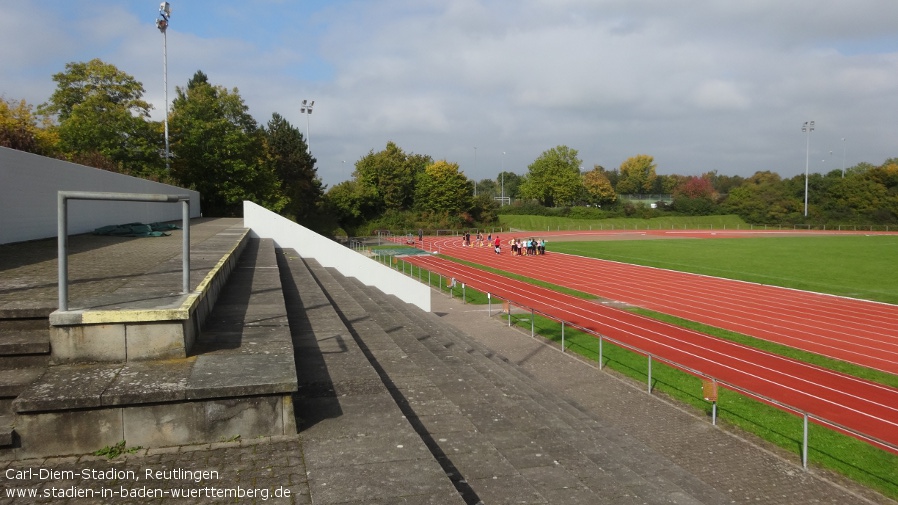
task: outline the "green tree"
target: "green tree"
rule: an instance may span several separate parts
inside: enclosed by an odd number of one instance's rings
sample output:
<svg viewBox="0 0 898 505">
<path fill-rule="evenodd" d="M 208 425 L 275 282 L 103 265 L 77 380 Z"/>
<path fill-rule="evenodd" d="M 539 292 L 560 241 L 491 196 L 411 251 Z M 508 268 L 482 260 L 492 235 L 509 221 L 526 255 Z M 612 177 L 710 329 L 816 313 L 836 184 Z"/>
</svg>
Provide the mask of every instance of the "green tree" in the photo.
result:
<svg viewBox="0 0 898 505">
<path fill-rule="evenodd" d="M 619 168 L 620 176 L 616 189 L 619 194 L 644 194 L 652 191 L 656 177 L 656 166 L 652 156 L 639 154 L 624 161 Z"/>
<path fill-rule="evenodd" d="M 416 185 L 415 206 L 417 210 L 425 212 L 445 213 L 451 215 L 456 215 L 470 211 L 472 203 L 473 185 L 460 170 L 458 163 L 450 163 L 444 160 L 439 160 L 425 167 L 424 171 L 418 174 L 418 180 Z"/>
<path fill-rule="evenodd" d="M 172 174 L 179 183 L 199 191 L 204 214 L 212 216 L 234 216 L 242 214 L 242 200 L 249 200 L 278 213 L 287 202 L 281 192 L 276 174 L 265 153 L 264 134 L 260 131 L 236 89 L 230 91 L 220 86 L 211 86 L 206 75 L 198 71 L 185 88 L 177 87 L 170 122 L 171 149 L 173 154 Z"/>
<path fill-rule="evenodd" d="M 57 87 L 49 100 L 38 108 L 40 114 L 56 116 L 58 123 L 59 149 L 73 159 L 84 160 L 96 159 L 109 161 L 97 163 L 103 168 L 113 167 L 119 172 L 148 175 L 161 168 L 162 161 L 159 156 L 162 137 L 158 128 L 148 120 L 151 105 L 142 99 L 144 91 L 143 85 L 132 76 L 99 59 L 94 59 L 86 63 L 80 62 L 67 64 L 65 71 L 52 75 Z"/>
<path fill-rule="evenodd" d="M 767 171 L 755 173 L 752 177 L 748 178 L 743 185 L 732 189 L 726 199 L 721 204 L 725 212 L 732 213 L 740 216 L 747 222 L 754 224 L 777 224 L 797 221 L 801 219 L 803 208 L 803 203 L 777 174 Z"/>
<path fill-rule="evenodd" d="M 582 175 L 582 183 L 588 196 L 590 203 L 601 205 L 611 204 L 617 201 L 617 195 L 614 190 L 603 167 L 595 165 L 592 171 L 587 172 Z"/>
<path fill-rule="evenodd" d="M 375 153 L 371 151 L 364 157 L 357 162 L 354 176 L 357 182 L 363 187 L 361 193 L 375 195 L 377 202 L 376 212 L 381 213 L 387 210 L 399 211 L 410 210 L 414 206 L 415 186 L 419 175 L 433 161 L 429 156 L 406 153 L 390 140 L 383 151 Z"/>
<path fill-rule="evenodd" d="M 523 178 L 519 175 L 508 171 L 504 171 L 499 173 L 495 181 L 496 189 L 495 197 L 499 197 L 504 196 L 513 200 L 520 196 L 520 187 L 523 182 Z"/>
<path fill-rule="evenodd" d="M 548 207 L 572 205 L 580 192 L 582 185 L 580 177 L 580 167 L 582 162 L 578 157 L 578 151 L 563 145 L 545 151 L 528 167 L 529 171 L 520 187 L 521 197 L 534 199 Z"/>
<path fill-rule="evenodd" d="M 476 192 L 475 190 L 477 196 L 483 195 L 491 198 L 499 196 L 499 190 L 496 181 L 489 179 L 482 179 L 476 183 Z"/>
<path fill-rule="evenodd" d="M 267 152 L 279 181 L 281 191 L 287 198 L 287 202 L 282 212 L 301 223 L 307 223 L 318 211 L 324 195 L 324 188 L 315 168 L 315 159 L 311 155 L 301 132 L 275 112 L 264 130 Z"/>
</svg>

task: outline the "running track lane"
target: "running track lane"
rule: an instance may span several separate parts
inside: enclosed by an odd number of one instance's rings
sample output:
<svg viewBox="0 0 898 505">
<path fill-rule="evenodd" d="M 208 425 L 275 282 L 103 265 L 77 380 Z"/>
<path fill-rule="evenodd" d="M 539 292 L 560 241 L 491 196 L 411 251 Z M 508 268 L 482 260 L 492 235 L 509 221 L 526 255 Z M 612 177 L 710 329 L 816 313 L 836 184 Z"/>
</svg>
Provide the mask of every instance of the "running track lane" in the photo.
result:
<svg viewBox="0 0 898 505">
<path fill-rule="evenodd" d="M 411 256 L 403 259 L 410 263 L 465 283 L 473 288 L 527 307 L 640 349 L 654 356 L 666 359 L 729 384 L 764 396 L 810 414 L 812 421 L 838 430 L 840 426 L 873 438 L 857 437 L 898 455 L 898 390 L 710 336 L 508 278 L 432 256 Z"/>
<path fill-rule="evenodd" d="M 732 331 L 898 375 L 898 306 L 894 305 L 667 270 L 557 253 L 534 257 L 510 257 L 508 244 L 503 242 L 503 254 L 494 255 L 491 248 L 461 247 L 461 238 L 451 237 L 427 241 L 429 250 L 438 250 L 443 254 L 599 296 Z M 504 242 L 512 237 L 506 234 Z"/>
</svg>

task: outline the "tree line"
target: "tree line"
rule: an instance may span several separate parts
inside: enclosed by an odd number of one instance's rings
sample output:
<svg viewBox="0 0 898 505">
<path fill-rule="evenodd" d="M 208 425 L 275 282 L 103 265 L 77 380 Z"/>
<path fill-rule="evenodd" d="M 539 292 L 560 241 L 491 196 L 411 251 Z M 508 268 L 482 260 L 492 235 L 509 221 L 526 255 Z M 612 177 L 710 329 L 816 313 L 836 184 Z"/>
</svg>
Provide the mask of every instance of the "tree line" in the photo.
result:
<svg viewBox="0 0 898 505">
<path fill-rule="evenodd" d="M 0 99 L 0 146 L 21 150 L 111 171 L 194 189 L 201 193 L 201 206 L 206 216 L 236 216 L 242 212 L 242 200 L 250 200 L 298 220 L 314 219 L 319 214 L 324 189 L 303 134 L 276 112 L 265 125 L 260 126 L 249 112 L 238 91 L 213 84 L 202 71 L 197 71 L 184 86 L 176 86 L 176 95 L 168 114 L 170 149 L 168 158 L 164 146 L 163 122 L 149 120 L 151 105 L 143 99 L 144 87 L 134 77 L 99 59 L 66 64 L 65 70 L 51 76 L 57 87 L 47 101 L 35 107 L 23 101 Z"/>
<path fill-rule="evenodd" d="M 502 170 L 495 179 L 469 180 L 457 163 L 408 152 L 390 141 L 381 152 L 372 150 L 357 161 L 351 178 L 327 190 L 317 173 L 316 162 L 301 131 L 275 112 L 267 124 L 259 126 L 236 90 L 213 84 L 200 70 L 183 86 L 178 86 L 169 114 L 170 157 L 165 158 L 163 122 L 149 120 L 150 104 L 143 100 L 144 85 L 112 65 L 98 59 L 66 65 L 65 70 L 52 76 L 58 87 L 45 103 L 36 106 L 0 97 L 0 145 L 121 173 L 199 190 L 205 216 L 236 216 L 242 211 L 242 200 L 250 200 L 323 233 L 361 235 L 376 229 L 400 230 L 482 228 L 497 225 L 500 213 L 560 213 L 595 218 L 637 215 L 648 218 L 665 212 L 687 215 L 735 214 L 751 224 L 898 224 L 898 159 L 892 158 L 879 165 L 861 163 L 846 170 L 809 175 L 806 210 L 804 174 L 786 179 L 767 169 L 746 177 L 721 175 L 715 170 L 696 176 L 658 174 L 652 155 L 635 154 L 613 170 L 597 165 L 585 171 L 577 150 L 561 145 L 544 151 L 521 174 Z M 648 206 L 620 198 L 630 194 L 670 194 L 673 198 Z"/>
</svg>

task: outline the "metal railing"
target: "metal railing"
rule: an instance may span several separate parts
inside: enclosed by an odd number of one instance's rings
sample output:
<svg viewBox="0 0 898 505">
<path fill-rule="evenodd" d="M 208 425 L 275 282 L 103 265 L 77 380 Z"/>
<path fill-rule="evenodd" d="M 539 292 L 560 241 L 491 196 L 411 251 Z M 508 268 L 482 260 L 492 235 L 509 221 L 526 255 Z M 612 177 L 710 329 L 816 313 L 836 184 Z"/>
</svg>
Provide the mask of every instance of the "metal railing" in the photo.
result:
<svg viewBox="0 0 898 505">
<path fill-rule="evenodd" d="M 182 202 L 182 226 L 183 230 L 182 251 L 182 293 L 187 293 L 189 289 L 190 264 L 189 195 L 144 194 L 130 193 L 92 192 L 58 191 L 58 218 L 57 222 L 58 244 L 58 311 L 68 311 L 68 200 L 93 200 L 173 203 Z"/>
</svg>

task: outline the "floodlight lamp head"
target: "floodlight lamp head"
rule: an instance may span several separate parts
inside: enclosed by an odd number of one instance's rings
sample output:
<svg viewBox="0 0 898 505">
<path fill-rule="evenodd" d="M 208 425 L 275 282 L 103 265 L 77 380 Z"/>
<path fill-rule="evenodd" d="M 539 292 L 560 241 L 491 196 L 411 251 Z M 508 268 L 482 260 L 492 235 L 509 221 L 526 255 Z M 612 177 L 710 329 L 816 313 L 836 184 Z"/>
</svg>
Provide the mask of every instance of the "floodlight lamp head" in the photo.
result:
<svg viewBox="0 0 898 505">
<path fill-rule="evenodd" d="M 171 7 L 169 2 L 162 2 L 160 5 L 160 14 L 166 17 L 169 17 L 171 13 Z"/>
<path fill-rule="evenodd" d="M 304 107 L 307 103 L 307 100 L 304 99 L 302 102 L 302 103 Z"/>
<path fill-rule="evenodd" d="M 310 109 L 313 105 L 314 106 L 315 101 L 313 99 L 309 105 Z"/>
</svg>

